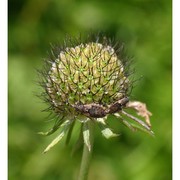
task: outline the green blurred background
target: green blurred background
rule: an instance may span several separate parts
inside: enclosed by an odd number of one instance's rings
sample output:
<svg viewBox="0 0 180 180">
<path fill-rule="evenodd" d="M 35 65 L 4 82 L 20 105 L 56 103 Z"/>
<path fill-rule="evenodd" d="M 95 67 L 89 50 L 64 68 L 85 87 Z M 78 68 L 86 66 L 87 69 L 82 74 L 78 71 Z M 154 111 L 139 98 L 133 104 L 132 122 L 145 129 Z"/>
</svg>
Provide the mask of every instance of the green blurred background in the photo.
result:
<svg viewBox="0 0 180 180">
<path fill-rule="evenodd" d="M 41 89 L 36 83 L 37 79 L 36 68 L 41 69 L 43 62 L 43 58 L 47 57 L 47 52 L 50 48 L 50 43 L 64 40 L 66 34 L 77 36 L 80 32 L 85 33 L 89 31 L 102 31 L 124 42 L 129 55 L 134 57 L 136 72 L 135 77 L 144 76 L 137 84 L 132 93 L 132 98 L 147 103 L 149 109 L 153 114 L 151 121 L 156 137 L 153 138 L 141 132 L 134 133 L 120 124 L 117 120 L 109 119 L 109 121 L 121 135 L 117 138 L 106 140 L 97 129 L 96 134 L 93 156 L 90 169 L 89 180 L 168 180 L 172 179 L 172 102 L 171 98 L 172 72 L 171 50 L 172 46 L 171 41 L 171 11 L 172 6 L 170 0 L 127 0 L 105 1 L 45 0 L 8 0 L 9 45 L 9 61 L 8 66 L 9 70 L 8 79 L 9 83 L 8 96 L 9 108 L 8 112 L 9 116 L 9 163 L 8 161 L 9 180 L 65 180 L 76 179 L 79 169 L 79 165 L 81 158 L 81 150 L 71 157 L 71 150 L 76 138 L 77 138 L 79 129 L 75 129 L 74 135 L 70 146 L 66 147 L 64 141 L 61 142 L 45 155 L 42 152 L 46 146 L 56 136 L 44 137 L 37 135 L 37 131 L 44 131 L 51 127 L 53 122 L 45 122 L 48 114 L 40 112 L 46 107 L 34 94 L 40 93 Z"/>
</svg>

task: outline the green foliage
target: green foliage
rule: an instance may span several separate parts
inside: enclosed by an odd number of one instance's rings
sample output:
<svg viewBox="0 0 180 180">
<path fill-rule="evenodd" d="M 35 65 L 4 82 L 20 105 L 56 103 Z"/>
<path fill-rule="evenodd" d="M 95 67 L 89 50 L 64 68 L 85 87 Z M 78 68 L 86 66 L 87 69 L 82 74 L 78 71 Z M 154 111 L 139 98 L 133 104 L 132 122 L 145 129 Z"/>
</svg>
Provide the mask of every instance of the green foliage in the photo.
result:
<svg viewBox="0 0 180 180">
<path fill-rule="evenodd" d="M 107 140 L 100 135 L 98 127 L 95 135 L 93 156 L 89 175 L 89 179 L 116 180 L 120 179 L 127 180 L 152 180 L 156 179 L 161 180 L 168 180 L 172 179 L 172 166 L 171 162 L 172 154 L 172 115 L 171 86 L 172 82 L 171 65 L 171 1 L 163 0 L 157 1 L 153 0 L 93 1 L 82 1 L 63 0 L 45 1 L 35 0 L 15 1 L 9 0 L 9 72 L 8 76 L 9 86 L 9 92 L 8 96 L 9 106 L 9 180 L 33 179 L 36 180 L 76 179 L 79 170 L 81 155 L 81 151 L 77 151 L 72 157 L 70 156 L 72 147 L 79 135 L 79 126 L 75 127 L 72 133 L 72 137 L 70 147 L 64 147 L 65 140 L 63 140 L 47 154 L 42 154 L 43 150 L 54 137 L 50 136 L 44 138 L 36 133 L 40 131 L 47 131 L 49 127 L 53 125 L 54 121 L 48 121 L 44 123 L 44 119 L 49 120 L 46 113 L 40 111 L 48 107 L 33 94 L 37 94 L 42 90 L 36 85 L 37 75 L 35 68 L 39 69 L 43 63 L 43 58 L 47 56 L 47 51 L 50 47 L 50 43 L 58 42 L 63 40 L 66 34 L 79 35 L 80 32 L 97 31 L 104 31 L 110 36 L 114 36 L 124 42 L 129 55 L 134 57 L 134 61 L 133 66 L 136 68 L 135 79 L 144 75 L 142 79 L 136 82 L 136 87 L 133 89 L 131 99 L 141 101 L 146 103 L 148 108 L 153 114 L 151 120 L 152 124 L 152 128 L 155 133 L 155 139 L 141 132 L 132 132 L 114 117 L 110 117 L 107 121 L 115 131 L 119 136 Z"/>
</svg>

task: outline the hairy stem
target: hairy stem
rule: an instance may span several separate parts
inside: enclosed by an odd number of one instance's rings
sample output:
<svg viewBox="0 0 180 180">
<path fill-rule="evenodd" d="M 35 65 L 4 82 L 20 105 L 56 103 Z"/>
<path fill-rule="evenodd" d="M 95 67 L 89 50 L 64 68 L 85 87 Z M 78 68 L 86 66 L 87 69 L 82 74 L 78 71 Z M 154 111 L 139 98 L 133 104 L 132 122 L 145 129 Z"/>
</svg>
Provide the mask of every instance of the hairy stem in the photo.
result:
<svg viewBox="0 0 180 180">
<path fill-rule="evenodd" d="M 84 143 L 83 152 L 81 163 L 79 175 L 78 180 L 87 180 L 88 176 L 90 162 L 92 154 L 93 147 L 94 137 L 94 125 L 92 121 L 91 123 L 91 120 L 86 123 L 88 123 L 89 135 L 90 136 L 89 139 L 91 147 L 90 150 L 86 143 Z"/>
</svg>

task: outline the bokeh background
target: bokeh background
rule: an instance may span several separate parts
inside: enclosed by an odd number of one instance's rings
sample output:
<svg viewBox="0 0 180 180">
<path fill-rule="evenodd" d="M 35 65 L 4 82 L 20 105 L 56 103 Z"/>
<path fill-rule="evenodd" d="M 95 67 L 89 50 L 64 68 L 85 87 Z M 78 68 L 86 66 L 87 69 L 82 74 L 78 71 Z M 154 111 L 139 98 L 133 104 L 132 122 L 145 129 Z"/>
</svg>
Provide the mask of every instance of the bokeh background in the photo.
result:
<svg viewBox="0 0 180 180">
<path fill-rule="evenodd" d="M 8 156 L 9 159 L 8 164 L 9 180 L 65 180 L 76 179 L 78 174 L 81 157 L 81 151 L 77 152 L 74 156 L 71 156 L 71 150 L 80 129 L 75 129 L 74 135 L 70 146 L 66 147 L 63 140 L 49 152 L 45 155 L 41 153 L 55 136 L 43 137 L 37 134 L 37 132 L 46 130 L 51 127 L 53 122 L 46 122 L 48 113 L 40 112 L 47 106 L 43 103 L 34 94 L 40 93 L 41 89 L 36 83 L 37 79 L 36 69 L 41 69 L 43 62 L 43 58 L 47 57 L 47 52 L 50 48 L 50 43 L 59 41 L 60 42 L 64 39 L 66 34 L 76 36 L 80 33 L 86 33 L 90 31 L 103 31 L 125 43 L 125 46 L 129 55 L 134 57 L 134 64 L 136 71 L 135 76 L 139 77 L 143 74 L 143 78 L 137 82 L 132 94 L 132 98 L 146 103 L 149 109 L 153 114 L 151 121 L 156 137 L 154 138 L 141 132 L 132 132 L 117 121 L 113 119 L 108 120 L 115 129 L 122 134 L 117 138 L 106 140 L 97 129 L 96 134 L 93 156 L 90 169 L 89 180 L 152 180 L 156 179 L 161 180 L 168 180 L 172 179 L 172 102 L 171 95 L 172 86 L 171 35 L 171 18 L 172 5 L 170 0 L 118 0 L 114 1 L 100 0 L 93 1 L 57 0 L 8 0 L 8 19 L 9 28 L 8 32 L 9 52 L 8 75 L 9 89 L 8 87 L 9 118 L 8 141 L 9 139 Z"/>
</svg>

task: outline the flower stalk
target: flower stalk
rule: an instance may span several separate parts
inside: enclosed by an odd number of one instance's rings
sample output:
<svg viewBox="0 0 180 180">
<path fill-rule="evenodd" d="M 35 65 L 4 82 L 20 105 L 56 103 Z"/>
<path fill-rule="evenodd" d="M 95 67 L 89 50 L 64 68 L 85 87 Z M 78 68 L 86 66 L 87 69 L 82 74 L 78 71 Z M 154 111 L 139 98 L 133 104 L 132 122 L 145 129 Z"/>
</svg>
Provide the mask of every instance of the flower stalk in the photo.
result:
<svg viewBox="0 0 180 180">
<path fill-rule="evenodd" d="M 88 176 L 90 162 L 92 155 L 93 148 L 94 138 L 94 125 L 92 121 L 88 121 L 83 124 L 83 125 L 87 126 L 89 129 L 89 142 L 91 146 L 90 147 L 89 149 L 88 145 L 84 142 L 83 148 L 83 152 L 81 164 L 79 174 L 78 180 L 87 180 Z M 85 141 L 85 136 L 84 139 Z"/>
</svg>

